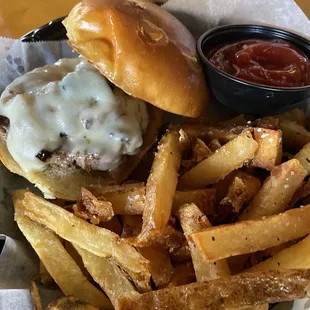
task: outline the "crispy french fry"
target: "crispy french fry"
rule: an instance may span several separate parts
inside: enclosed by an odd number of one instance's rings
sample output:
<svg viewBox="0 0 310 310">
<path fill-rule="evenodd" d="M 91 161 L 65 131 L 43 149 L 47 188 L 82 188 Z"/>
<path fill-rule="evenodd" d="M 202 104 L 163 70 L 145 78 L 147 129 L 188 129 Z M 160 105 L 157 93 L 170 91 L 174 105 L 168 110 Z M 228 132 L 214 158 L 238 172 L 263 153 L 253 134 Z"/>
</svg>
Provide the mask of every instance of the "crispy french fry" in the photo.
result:
<svg viewBox="0 0 310 310">
<path fill-rule="evenodd" d="M 119 186 L 113 186 L 93 187 L 89 190 L 96 196 L 102 196 L 112 203 L 113 210 L 115 214 L 126 215 L 135 215 L 142 214 L 145 206 L 145 188 L 143 183 L 136 183 L 134 184 L 127 184 Z M 201 190 L 185 191 L 186 192 L 178 191 L 176 192 L 173 201 L 172 212 L 175 212 L 176 208 L 181 205 L 187 203 L 195 203 L 204 213 L 209 214 L 214 213 L 215 195 L 216 189 L 199 189 Z"/>
<path fill-rule="evenodd" d="M 310 195 L 310 179 L 308 179 L 308 181 L 301 186 L 295 193 L 289 204 L 289 208 L 293 208 L 297 202 Z"/>
<path fill-rule="evenodd" d="M 122 216 L 123 226 L 122 238 L 123 238 L 130 244 L 136 247 L 143 247 L 154 246 L 159 248 L 172 250 L 180 247 L 183 243 L 185 238 L 182 233 L 178 231 L 169 225 L 165 227 L 162 233 L 152 236 L 149 240 L 141 242 L 137 237 L 140 234 L 142 226 L 142 217 L 139 215 L 135 216 L 131 215 L 127 216 Z"/>
<path fill-rule="evenodd" d="M 106 197 L 101 196 L 97 197 L 85 188 L 81 188 L 81 198 L 73 208 L 75 215 L 84 219 L 89 219 L 91 223 L 95 224 L 99 224 L 101 222 L 109 221 L 113 218 L 114 214 L 111 202 L 107 201 Z"/>
<path fill-rule="evenodd" d="M 88 223 L 65 210 L 26 190 L 14 191 L 13 197 L 14 203 L 18 203 L 20 210 L 27 216 L 38 223 L 47 227 L 52 230 L 58 235 L 64 239 L 81 247 L 89 251 L 98 256 L 103 257 L 112 256 L 119 265 L 133 278 L 135 282 L 139 282 L 141 289 L 148 287 L 150 276 L 148 269 L 148 261 L 143 258 L 136 250 L 125 241 L 121 240 L 118 235 L 107 230 Z"/>
<path fill-rule="evenodd" d="M 180 248 L 176 249 L 170 253 L 170 256 L 173 261 L 178 263 L 187 261 L 191 259 L 191 255 L 187 240 L 185 240 L 185 241 L 181 246 Z"/>
<path fill-rule="evenodd" d="M 216 190 L 214 189 L 198 189 L 200 190 L 187 191 L 181 192 L 183 191 L 177 191 L 174 198 L 172 209 L 172 213 L 175 214 L 180 206 L 187 203 L 193 203 L 197 205 L 198 207 L 204 214 L 209 215 L 213 215 L 215 211 L 215 202 Z"/>
<path fill-rule="evenodd" d="M 309 175 L 310 173 L 310 142 L 306 144 L 305 144 L 303 148 L 296 154 L 294 158 L 296 158 L 302 165 L 307 171 L 307 175 Z"/>
<path fill-rule="evenodd" d="M 15 219 L 20 229 L 26 238 L 30 243 L 44 264 L 46 268 L 65 295 L 72 295 L 92 304 L 100 308 L 112 309 L 110 302 L 99 290 L 89 283 L 75 262 L 66 251 L 57 236 L 53 232 L 34 222 L 21 213 L 21 201 L 15 201 Z"/>
<path fill-rule="evenodd" d="M 281 120 L 280 123 L 280 129 L 282 130 L 284 146 L 292 150 L 294 150 L 298 151 L 303 148 L 306 144 L 310 142 L 310 132 L 305 129 L 302 125 L 298 124 L 295 122 L 287 120 Z"/>
<path fill-rule="evenodd" d="M 193 147 L 193 159 L 195 163 L 197 163 L 206 158 L 210 157 L 213 153 L 210 149 L 201 139 L 197 138 Z"/>
<path fill-rule="evenodd" d="M 309 255 L 310 247 L 310 236 L 308 236 L 296 244 L 284 249 L 270 258 L 254 266 L 247 270 L 248 272 L 257 271 L 273 270 L 286 269 L 306 269 L 310 268 L 310 259 Z"/>
<path fill-rule="evenodd" d="M 40 294 L 36 283 L 34 279 L 31 282 L 30 291 L 33 303 L 33 310 L 43 310 Z"/>
<path fill-rule="evenodd" d="M 218 139 L 212 139 L 208 144 L 208 146 L 212 152 L 216 152 L 217 150 L 221 148 L 222 145 L 220 143 Z"/>
<path fill-rule="evenodd" d="M 196 277 L 197 281 L 200 282 L 227 276 L 231 274 L 226 260 L 222 260 L 212 263 L 205 263 L 203 258 L 199 250 L 190 238 L 188 241 Z M 179 208 L 178 212 L 178 216 L 183 230 L 186 236 L 203 230 L 208 228 L 212 226 L 205 215 L 201 212 L 197 206 L 193 204 L 186 204 Z"/>
<path fill-rule="evenodd" d="M 246 204 L 257 194 L 261 187 L 261 181 L 257 178 L 247 173 L 241 171 L 237 171 L 233 177 L 229 186 L 228 191 L 226 195 L 220 202 L 220 210 L 224 209 L 228 210 L 232 213 L 239 213 L 243 206 Z"/>
<path fill-rule="evenodd" d="M 260 252 L 253 253 L 253 258 L 251 255 L 251 260 L 252 266 L 246 269 L 241 272 L 267 270 L 295 269 L 305 269 L 309 267 L 302 267 L 305 266 L 310 266 L 309 260 L 305 257 L 301 258 L 300 255 L 304 255 L 309 247 L 309 240 L 303 244 L 299 241 L 298 243 L 291 241 L 270 249 L 270 256 L 267 250 L 263 251 L 262 254 L 266 253 L 267 258 L 263 259 L 259 259 Z M 296 249 L 296 253 L 292 254 Z M 258 258 L 256 262 L 254 258 Z M 308 238 L 307 236 L 304 240 Z"/>
<path fill-rule="evenodd" d="M 56 300 L 52 302 L 48 305 L 47 310 L 67 310 L 71 309 L 78 310 L 99 310 L 98 308 L 91 305 L 75 297 L 71 296 L 67 296 Z"/>
<path fill-rule="evenodd" d="M 179 142 L 181 146 L 182 150 L 184 150 L 188 151 L 192 148 L 194 139 L 189 137 L 183 129 L 180 129 L 179 132 Z"/>
<path fill-rule="evenodd" d="M 133 184 L 126 184 L 118 186 L 106 186 L 100 187 L 98 186 L 94 187 L 90 187 L 89 190 L 97 197 L 101 196 L 106 198 L 110 202 L 112 203 L 113 210 L 115 214 L 124 214 L 129 215 L 142 214 L 144 209 L 145 201 L 145 188 L 144 183 L 135 183 Z"/>
<path fill-rule="evenodd" d="M 187 284 L 195 282 L 196 278 L 195 277 L 195 273 L 192 262 L 190 261 L 186 261 L 188 262 L 183 262 L 175 265 L 174 268 L 173 274 L 171 280 L 168 284 L 161 286 L 161 288 L 169 287 L 173 287 Z"/>
<path fill-rule="evenodd" d="M 113 261 L 108 258 L 99 257 L 75 245 L 74 245 L 77 251 L 80 255 L 86 268 L 93 278 L 100 286 L 109 298 L 116 309 L 120 298 L 127 297 L 132 297 L 138 295 L 138 293 L 135 289 L 131 283 L 126 277 L 124 273 Z"/>
<path fill-rule="evenodd" d="M 305 113 L 301 109 L 297 108 L 294 109 L 289 111 L 275 116 L 281 120 L 287 120 L 295 122 L 300 125 L 305 126 L 306 121 L 306 117 Z"/>
<path fill-rule="evenodd" d="M 310 233 L 310 228 L 309 224 L 310 216 L 310 205 L 301 208 L 293 209 L 281 214 L 267 217 L 263 219 L 252 221 L 244 221 L 232 224 L 224 225 L 210 228 L 202 232 L 195 233 L 190 236 L 203 255 L 205 262 L 210 262 L 236 255 L 250 253 L 270 248 L 288 241 L 300 238 Z"/>
<path fill-rule="evenodd" d="M 183 129 L 190 138 L 206 138 L 210 140 L 215 139 L 219 140 L 221 143 L 225 143 L 237 137 L 245 128 L 244 126 L 236 126 L 238 127 L 233 126 L 231 127 L 227 126 L 225 127 L 221 126 L 217 127 L 203 124 L 184 124 L 180 126 Z"/>
<path fill-rule="evenodd" d="M 137 310 L 174 309 L 182 310 L 193 309 L 207 310 L 214 309 L 224 309 L 227 307 L 241 307 L 292 300 L 306 297 L 309 292 L 310 274 L 310 270 L 282 270 L 280 271 L 251 272 L 225 278 L 213 280 L 205 282 L 196 283 L 154 291 L 138 296 L 132 299 L 125 299 L 120 302 L 120 306 L 118 310 Z"/>
<path fill-rule="evenodd" d="M 297 189 L 301 186 L 306 175 L 306 171 L 296 159 L 292 159 L 292 160 L 285 162 L 279 166 L 275 167 L 271 172 L 270 177 L 267 178 L 258 194 L 255 196 L 248 207 L 239 217 L 239 221 L 258 219 L 262 217 L 279 213 L 285 210 Z"/>
<path fill-rule="evenodd" d="M 179 142 L 179 133 L 170 130 L 162 139 L 158 147 L 158 151 L 155 157 L 149 177 L 146 186 L 145 208 L 143 212 L 143 222 L 141 234 L 138 236 L 139 242 L 145 242 L 157 234 L 161 234 L 168 222 L 171 212 L 172 204 L 176 189 L 178 178 L 178 172 L 180 167 L 181 155 L 181 148 Z"/>
<path fill-rule="evenodd" d="M 268 129 L 277 130 L 279 129 L 279 118 L 277 117 L 272 116 L 269 116 L 265 117 L 258 119 L 253 122 L 252 123 L 253 126 L 260 128 L 264 128 Z"/>
<path fill-rule="evenodd" d="M 260 251 L 250 254 L 250 258 L 249 260 L 250 266 L 246 266 L 241 270 L 243 271 L 267 259 L 268 259 L 273 256 L 285 249 L 291 246 L 296 243 L 295 240 L 293 240 L 267 249 L 263 251 Z M 240 270 L 239 271 L 238 273 L 242 271 Z"/>
<path fill-rule="evenodd" d="M 210 157 L 202 161 L 193 168 L 187 172 L 180 178 L 179 183 L 180 188 L 194 189 L 203 188 L 207 185 L 215 183 L 222 179 L 231 172 L 243 166 L 246 161 L 252 159 L 254 156 L 258 146 L 250 133 L 245 132 L 226 144 Z"/>
<path fill-rule="evenodd" d="M 268 170 L 272 170 L 273 168 L 281 163 L 282 155 L 282 132 L 279 130 L 274 130 L 262 128 L 254 128 L 254 133 L 253 133 L 255 141 L 259 144 L 254 158 L 251 165 L 254 167 L 262 168 Z"/>
<path fill-rule="evenodd" d="M 167 250 L 157 247 L 143 247 L 145 248 L 140 248 L 140 252 L 150 263 L 149 269 L 153 280 L 156 286 L 160 286 L 169 283 L 172 277 L 173 273 L 173 267 L 170 260 L 169 253 Z"/>
</svg>

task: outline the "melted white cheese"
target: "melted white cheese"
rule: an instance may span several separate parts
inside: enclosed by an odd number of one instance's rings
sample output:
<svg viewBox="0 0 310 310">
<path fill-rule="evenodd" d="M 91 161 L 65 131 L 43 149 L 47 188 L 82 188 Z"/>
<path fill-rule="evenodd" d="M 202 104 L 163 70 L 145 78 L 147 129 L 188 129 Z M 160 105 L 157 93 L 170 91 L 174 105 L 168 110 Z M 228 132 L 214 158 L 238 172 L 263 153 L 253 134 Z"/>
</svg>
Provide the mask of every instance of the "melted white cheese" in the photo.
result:
<svg viewBox="0 0 310 310">
<path fill-rule="evenodd" d="M 46 169 L 46 164 L 35 156 L 42 150 L 53 151 L 57 149 L 65 150 L 69 154 L 95 154 L 100 156 L 99 170 L 113 170 L 121 163 L 123 154 L 132 155 L 137 153 L 143 141 L 142 136 L 148 124 L 149 119 L 147 111 L 146 103 L 141 100 L 130 97 L 116 87 L 113 92 L 107 80 L 92 66 L 82 58 L 74 59 L 61 59 L 57 63 L 36 69 L 18 78 L 7 87 L 1 96 L 0 107 L 0 114 L 8 118 L 10 123 L 7 139 L 7 147 L 12 156 L 25 172 L 40 171 Z"/>
</svg>

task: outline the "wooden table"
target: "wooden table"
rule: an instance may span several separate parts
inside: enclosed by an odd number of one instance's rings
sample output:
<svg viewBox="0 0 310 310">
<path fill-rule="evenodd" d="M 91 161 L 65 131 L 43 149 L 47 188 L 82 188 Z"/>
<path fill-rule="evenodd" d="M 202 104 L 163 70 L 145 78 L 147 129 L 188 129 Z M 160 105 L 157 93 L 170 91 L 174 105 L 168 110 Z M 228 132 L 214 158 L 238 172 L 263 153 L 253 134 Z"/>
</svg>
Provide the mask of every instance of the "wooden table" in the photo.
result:
<svg viewBox="0 0 310 310">
<path fill-rule="evenodd" d="M 0 36 L 4 36 L 18 38 L 29 31 L 54 19 L 67 14 L 78 0 L 0 0 Z M 295 0 L 307 15 L 310 19 L 310 0 Z"/>
</svg>

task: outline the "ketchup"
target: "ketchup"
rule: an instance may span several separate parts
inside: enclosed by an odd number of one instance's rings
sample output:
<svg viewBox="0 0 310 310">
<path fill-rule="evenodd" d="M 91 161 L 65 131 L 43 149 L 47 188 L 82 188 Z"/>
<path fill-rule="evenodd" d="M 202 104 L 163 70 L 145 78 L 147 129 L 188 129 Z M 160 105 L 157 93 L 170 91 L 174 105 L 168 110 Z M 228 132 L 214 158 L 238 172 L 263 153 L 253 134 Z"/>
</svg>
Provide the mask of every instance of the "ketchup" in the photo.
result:
<svg viewBox="0 0 310 310">
<path fill-rule="evenodd" d="M 209 59 L 212 64 L 219 69 L 237 78 L 263 85 L 282 87 L 300 87 L 310 84 L 310 62 L 307 56 L 297 47 L 283 40 L 274 40 L 270 41 L 264 40 L 255 40 L 251 39 L 237 42 L 216 48 L 209 55 Z"/>
</svg>

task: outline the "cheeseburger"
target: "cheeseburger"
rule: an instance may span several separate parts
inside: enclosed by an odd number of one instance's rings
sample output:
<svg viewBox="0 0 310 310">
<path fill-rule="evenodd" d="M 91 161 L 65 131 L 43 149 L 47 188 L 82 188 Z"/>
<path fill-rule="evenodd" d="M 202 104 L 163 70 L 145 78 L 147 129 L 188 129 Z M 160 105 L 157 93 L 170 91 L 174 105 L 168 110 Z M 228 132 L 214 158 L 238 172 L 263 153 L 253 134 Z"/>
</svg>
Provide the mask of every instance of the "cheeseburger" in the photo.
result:
<svg viewBox="0 0 310 310">
<path fill-rule="evenodd" d="M 125 1 L 83 1 L 75 6 L 63 23 L 67 30 L 68 42 L 81 56 L 74 59 L 62 59 L 54 64 L 36 69 L 18 78 L 9 85 L 1 95 L 0 108 L 0 157 L 3 164 L 11 171 L 24 177 L 41 189 L 47 198 L 77 199 L 81 187 L 96 184 L 115 184 L 125 181 L 129 175 L 156 139 L 161 120 L 161 110 L 189 117 L 199 117 L 207 104 L 207 91 L 205 81 L 196 50 L 195 40 L 186 28 L 170 14 L 152 3 L 134 0 Z"/>
</svg>

